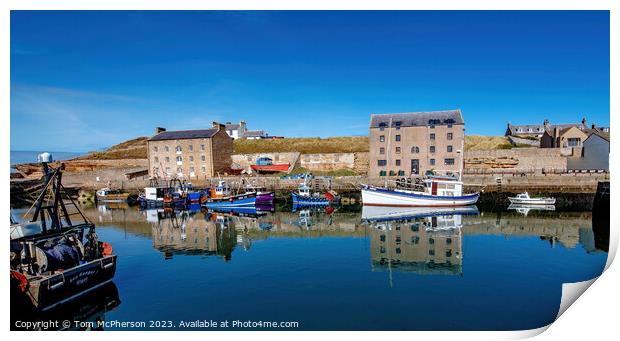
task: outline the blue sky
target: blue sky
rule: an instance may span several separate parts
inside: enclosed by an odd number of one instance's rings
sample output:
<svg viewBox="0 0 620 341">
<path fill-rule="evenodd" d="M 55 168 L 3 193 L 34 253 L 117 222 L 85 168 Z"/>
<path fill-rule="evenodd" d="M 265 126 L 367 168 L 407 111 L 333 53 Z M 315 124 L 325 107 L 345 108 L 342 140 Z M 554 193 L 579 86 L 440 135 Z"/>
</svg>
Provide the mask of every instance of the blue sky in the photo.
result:
<svg viewBox="0 0 620 341">
<path fill-rule="evenodd" d="M 87 151 L 102 148 L 133 137 L 151 135 L 156 125 L 172 129 L 191 129 L 209 127 L 212 121 L 247 121 L 250 129 L 264 129 L 272 135 L 297 136 L 319 136 L 366 135 L 370 113 L 462 109 L 468 134 L 502 135 L 507 123 L 539 123 L 545 118 L 558 123 L 579 122 L 583 116 L 600 125 L 609 125 L 609 15 L 607 11 L 485 12 L 389 12 L 303 12 L 263 12 L 48 11 L 11 11 L 11 150 Z"/>
</svg>

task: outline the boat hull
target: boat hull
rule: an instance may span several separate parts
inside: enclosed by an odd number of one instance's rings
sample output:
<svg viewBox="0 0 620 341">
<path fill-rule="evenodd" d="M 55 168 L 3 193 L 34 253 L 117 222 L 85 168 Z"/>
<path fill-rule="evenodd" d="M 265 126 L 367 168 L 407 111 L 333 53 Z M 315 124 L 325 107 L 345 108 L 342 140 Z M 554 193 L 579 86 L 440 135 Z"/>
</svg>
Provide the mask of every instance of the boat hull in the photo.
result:
<svg viewBox="0 0 620 341">
<path fill-rule="evenodd" d="M 111 255 L 100 258 L 81 265 L 50 276 L 45 276 L 34 279 L 28 281 L 28 287 L 26 294 L 31 301 L 35 309 L 43 311 L 50 309 L 56 306 L 72 300 L 105 284 L 111 281 L 115 273 L 116 267 L 116 255 Z"/>
<path fill-rule="evenodd" d="M 420 194 L 412 192 L 396 191 L 380 188 L 368 187 L 362 188 L 362 199 L 363 205 L 370 206 L 414 207 L 442 207 L 463 206 L 474 205 L 478 200 L 480 195 L 478 192 L 471 194 L 460 196 L 439 196 Z"/>
<path fill-rule="evenodd" d="M 512 198 L 508 198 L 511 203 L 511 204 L 520 205 L 540 205 L 544 206 L 549 205 L 554 205 L 557 199 L 553 198 L 532 198 L 528 199 Z"/>
<path fill-rule="evenodd" d="M 292 200 L 294 205 L 301 206 L 326 206 L 330 204 L 330 200 L 323 198 L 318 198 L 307 196 L 301 196 L 295 193 L 292 193 Z"/>
<path fill-rule="evenodd" d="M 127 201 L 129 197 L 129 193 L 124 193 L 120 194 L 116 194 L 100 195 L 96 195 L 96 198 L 98 202 L 127 202 Z"/>
<path fill-rule="evenodd" d="M 259 203 L 264 204 L 268 204 L 273 202 L 275 198 L 275 193 L 273 192 L 259 192 L 256 197 L 256 203 L 259 204 Z"/>
<path fill-rule="evenodd" d="M 212 198 L 205 202 L 202 206 L 209 208 L 228 208 L 241 207 L 256 206 L 256 193 L 249 193 L 251 194 L 246 194 L 234 196 L 223 198 Z"/>
</svg>

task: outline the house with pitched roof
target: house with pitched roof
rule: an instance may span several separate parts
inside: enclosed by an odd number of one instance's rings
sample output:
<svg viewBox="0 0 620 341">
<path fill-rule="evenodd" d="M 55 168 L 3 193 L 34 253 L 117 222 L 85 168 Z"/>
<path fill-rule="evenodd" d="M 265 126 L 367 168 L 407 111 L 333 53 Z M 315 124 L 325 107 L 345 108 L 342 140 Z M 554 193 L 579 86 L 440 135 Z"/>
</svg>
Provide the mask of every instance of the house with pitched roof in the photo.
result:
<svg viewBox="0 0 620 341">
<path fill-rule="evenodd" d="M 224 124 L 213 122 L 212 128 L 196 130 L 168 131 L 163 128 L 156 128 L 156 134 L 147 141 L 147 152 L 149 164 L 149 175 L 153 177 L 196 179 L 202 179 L 214 177 L 220 174 L 230 172 L 232 161 L 231 157 L 233 150 L 233 139 L 228 135 Z"/>
</svg>

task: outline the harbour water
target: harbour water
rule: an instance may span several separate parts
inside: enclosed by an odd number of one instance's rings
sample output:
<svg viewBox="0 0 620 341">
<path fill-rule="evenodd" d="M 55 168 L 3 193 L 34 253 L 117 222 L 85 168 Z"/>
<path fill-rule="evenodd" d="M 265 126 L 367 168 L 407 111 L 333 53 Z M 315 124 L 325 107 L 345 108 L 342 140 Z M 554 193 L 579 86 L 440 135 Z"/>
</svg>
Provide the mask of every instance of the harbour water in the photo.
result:
<svg viewBox="0 0 620 341">
<path fill-rule="evenodd" d="M 96 226 L 100 239 L 111 243 L 119 260 L 113 286 L 78 301 L 52 318 L 71 318 L 84 321 L 106 321 L 97 328 L 114 329 L 203 329 L 384 330 L 509 330 L 537 328 L 552 323 L 560 305 L 562 283 L 583 281 L 601 275 L 608 255 L 596 247 L 590 213 L 523 210 L 488 212 L 475 210 L 447 212 L 414 211 L 357 207 L 337 210 L 310 210 L 279 207 L 273 212 L 242 212 L 238 214 L 157 209 L 142 211 L 136 207 L 100 206 L 83 209 Z M 79 329 L 98 329 L 87 324 L 73 327 Z M 263 322 L 283 322 L 281 328 Z M 14 209 L 13 214 L 18 217 L 23 211 Z M 139 322 L 122 326 L 120 322 Z"/>
</svg>

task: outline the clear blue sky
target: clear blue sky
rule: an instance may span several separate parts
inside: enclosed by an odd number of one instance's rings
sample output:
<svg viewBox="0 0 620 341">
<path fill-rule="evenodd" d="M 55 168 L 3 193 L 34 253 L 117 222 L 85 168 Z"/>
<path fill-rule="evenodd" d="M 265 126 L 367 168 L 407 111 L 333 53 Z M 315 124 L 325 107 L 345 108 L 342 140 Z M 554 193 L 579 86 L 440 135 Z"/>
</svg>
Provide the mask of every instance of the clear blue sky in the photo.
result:
<svg viewBox="0 0 620 341">
<path fill-rule="evenodd" d="M 208 128 L 212 121 L 247 121 L 250 129 L 264 129 L 272 135 L 305 136 L 367 135 L 370 113 L 462 109 L 468 134 L 503 135 L 508 120 L 514 123 L 537 123 L 548 117 L 552 123 L 579 122 L 584 115 L 591 122 L 609 126 L 609 12 L 389 12 L 159 12 L 69 11 L 11 12 L 11 150 L 89 151 L 138 136 L 151 135 L 156 125 L 172 129 Z"/>
</svg>

